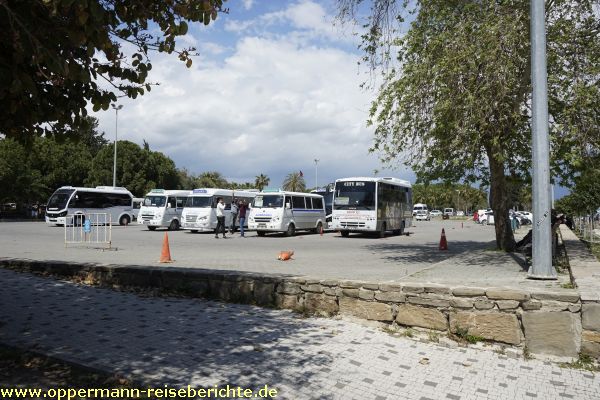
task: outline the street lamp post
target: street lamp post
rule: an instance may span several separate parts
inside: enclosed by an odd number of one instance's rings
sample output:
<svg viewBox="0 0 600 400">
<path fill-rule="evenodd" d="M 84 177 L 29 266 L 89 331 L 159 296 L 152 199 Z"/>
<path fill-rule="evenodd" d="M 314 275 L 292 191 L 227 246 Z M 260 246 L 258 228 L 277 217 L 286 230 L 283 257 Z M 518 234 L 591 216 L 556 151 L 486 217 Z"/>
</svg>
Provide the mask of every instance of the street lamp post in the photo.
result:
<svg viewBox="0 0 600 400">
<path fill-rule="evenodd" d="M 528 273 L 528 278 L 539 279 L 557 279 L 557 275 L 552 263 L 552 243 L 550 199 L 549 137 L 548 132 L 548 108 L 545 21 L 545 0 L 531 0 L 531 54 L 532 76 L 532 145 L 533 183 L 533 218 L 532 263 Z"/>
<path fill-rule="evenodd" d="M 318 188 L 318 163 L 320 160 L 315 158 L 314 160 L 315 164 L 315 190 L 319 189 Z"/>
<path fill-rule="evenodd" d="M 113 187 L 116 187 L 116 171 L 117 155 L 117 151 L 118 129 L 118 111 L 123 108 L 123 105 L 116 106 L 115 104 L 112 104 L 112 108 L 114 109 L 116 113 L 115 120 L 115 135 L 114 150 L 113 171 Z"/>
</svg>

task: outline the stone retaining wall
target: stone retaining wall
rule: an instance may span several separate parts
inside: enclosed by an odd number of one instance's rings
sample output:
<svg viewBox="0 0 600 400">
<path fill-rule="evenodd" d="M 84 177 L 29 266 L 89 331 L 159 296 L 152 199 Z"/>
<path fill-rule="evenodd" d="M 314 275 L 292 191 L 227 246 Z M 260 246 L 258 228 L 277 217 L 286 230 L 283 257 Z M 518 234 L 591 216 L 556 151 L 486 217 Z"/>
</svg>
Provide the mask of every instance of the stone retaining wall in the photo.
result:
<svg viewBox="0 0 600 400">
<path fill-rule="evenodd" d="M 559 292 L 534 292 L 504 288 L 455 287 L 432 284 L 398 283 L 380 283 L 344 280 L 320 280 L 276 275 L 268 276 L 250 273 L 166 267 L 102 265 L 49 261 L 45 262 L 19 259 L 0 259 L 0 266 L 11 269 L 56 275 L 92 284 L 156 288 L 192 296 L 219 299 L 224 301 L 254 304 L 327 315 L 342 314 L 369 320 L 475 336 L 491 341 L 526 347 L 530 353 L 569 357 L 577 357 L 582 345 L 582 306 L 578 292 L 572 289 Z M 599 330 L 598 308 L 588 308 L 591 304 L 584 304 L 583 330 L 585 343 L 595 340 Z"/>
<path fill-rule="evenodd" d="M 582 305 L 582 351 L 587 354 L 600 358 L 600 263 L 591 253 L 585 244 L 579 240 L 575 234 L 569 229 L 565 225 L 561 225 L 561 234 L 567 253 L 574 282 L 580 293 L 580 298 Z"/>
</svg>

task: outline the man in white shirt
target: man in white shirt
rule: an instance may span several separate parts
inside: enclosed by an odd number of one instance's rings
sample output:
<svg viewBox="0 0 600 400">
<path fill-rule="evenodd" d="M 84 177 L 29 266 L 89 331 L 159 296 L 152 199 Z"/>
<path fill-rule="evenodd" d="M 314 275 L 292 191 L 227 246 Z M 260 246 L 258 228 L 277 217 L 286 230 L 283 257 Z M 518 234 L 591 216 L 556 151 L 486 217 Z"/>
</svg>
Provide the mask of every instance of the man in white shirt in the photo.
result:
<svg viewBox="0 0 600 400">
<path fill-rule="evenodd" d="M 218 238 L 218 235 L 221 230 L 224 239 L 225 237 L 226 239 L 225 232 L 225 213 L 224 215 L 225 205 L 223 199 L 219 197 L 217 200 L 216 212 L 217 220 L 217 225 L 215 233 L 215 238 Z"/>
</svg>

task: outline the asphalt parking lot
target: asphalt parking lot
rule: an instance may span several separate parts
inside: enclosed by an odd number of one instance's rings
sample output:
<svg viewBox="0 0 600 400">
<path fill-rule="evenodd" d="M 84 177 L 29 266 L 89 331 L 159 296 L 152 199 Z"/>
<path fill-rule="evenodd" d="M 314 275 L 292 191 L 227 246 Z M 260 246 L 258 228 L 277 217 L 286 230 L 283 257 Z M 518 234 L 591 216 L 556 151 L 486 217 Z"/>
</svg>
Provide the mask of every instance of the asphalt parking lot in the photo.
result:
<svg viewBox="0 0 600 400">
<path fill-rule="evenodd" d="M 430 282 L 454 285 L 501 286 L 532 288 L 550 288 L 568 280 L 566 276 L 551 284 L 527 279 L 527 268 L 521 255 L 494 251 L 494 226 L 481 226 L 469 220 L 435 220 L 414 222 L 403 236 L 389 235 L 382 239 L 367 235 L 355 234 L 345 239 L 336 232 L 327 232 L 323 235 L 301 232 L 292 238 L 277 234 L 260 237 L 249 231 L 245 239 L 237 233 L 226 239 L 215 239 L 213 233 L 194 233 L 184 230 L 168 232 L 171 256 L 174 262 L 170 264 L 159 264 L 165 230 L 148 231 L 145 227 L 134 224 L 127 227 L 112 226 L 112 250 L 104 250 L 92 245 L 71 245 L 64 247 L 65 232 L 63 227 L 49 226 L 42 222 L 0 222 L 0 257 L 26 258 L 36 260 L 54 260 L 124 265 L 142 265 L 244 271 L 265 274 L 281 274 L 322 279 L 348 279 L 372 281 L 403 281 Z M 445 229 L 449 251 L 439 251 L 441 229 Z M 293 259 L 285 262 L 277 260 L 279 253 L 285 250 L 294 251 Z M 516 235 L 517 239 L 527 233 L 529 227 L 524 227 Z"/>
</svg>

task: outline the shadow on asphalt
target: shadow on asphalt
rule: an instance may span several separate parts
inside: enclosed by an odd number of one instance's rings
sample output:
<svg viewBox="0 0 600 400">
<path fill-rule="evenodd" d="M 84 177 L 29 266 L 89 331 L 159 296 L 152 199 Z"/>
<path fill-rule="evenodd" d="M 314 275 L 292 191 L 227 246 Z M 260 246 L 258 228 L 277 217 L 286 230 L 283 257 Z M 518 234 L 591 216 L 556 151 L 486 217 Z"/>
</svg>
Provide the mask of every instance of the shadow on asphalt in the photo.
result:
<svg viewBox="0 0 600 400">
<path fill-rule="evenodd" d="M 486 242 L 462 241 L 453 241 L 448 244 L 448 251 L 439 250 L 439 244 L 430 243 L 428 244 L 391 244 L 381 243 L 364 246 L 369 251 L 378 254 L 383 259 L 393 262 L 399 262 L 404 263 L 408 262 L 429 263 L 435 263 L 443 261 L 462 253 L 468 252 L 470 250 L 486 250 L 495 247 L 495 241 Z M 489 264 L 490 258 L 493 258 L 494 251 L 490 251 L 490 256 L 485 255 L 481 257 L 472 257 L 476 263 Z M 463 256 L 469 257 L 468 253 Z"/>
</svg>

